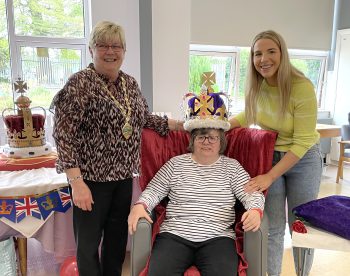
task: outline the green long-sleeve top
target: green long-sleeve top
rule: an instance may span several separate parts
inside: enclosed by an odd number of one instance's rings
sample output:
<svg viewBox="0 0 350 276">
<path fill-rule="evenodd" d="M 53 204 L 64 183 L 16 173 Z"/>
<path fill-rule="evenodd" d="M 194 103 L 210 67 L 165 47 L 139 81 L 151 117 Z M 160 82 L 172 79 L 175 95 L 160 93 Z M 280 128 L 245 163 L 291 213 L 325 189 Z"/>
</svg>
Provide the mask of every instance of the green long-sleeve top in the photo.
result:
<svg viewBox="0 0 350 276">
<path fill-rule="evenodd" d="M 286 114 L 284 117 L 279 115 L 280 101 L 280 94 L 277 87 L 269 86 L 264 80 L 261 86 L 257 102 L 257 125 L 266 130 L 272 130 L 278 132 L 278 136 L 275 146 L 276 151 L 286 152 L 289 150 L 300 158 L 315 144 L 319 141 L 319 134 L 316 129 L 317 113 L 317 102 L 315 92 L 312 83 L 307 80 L 301 79 L 293 80 L 291 95 Z M 247 127 L 244 111 L 235 117 L 243 127 Z"/>
</svg>

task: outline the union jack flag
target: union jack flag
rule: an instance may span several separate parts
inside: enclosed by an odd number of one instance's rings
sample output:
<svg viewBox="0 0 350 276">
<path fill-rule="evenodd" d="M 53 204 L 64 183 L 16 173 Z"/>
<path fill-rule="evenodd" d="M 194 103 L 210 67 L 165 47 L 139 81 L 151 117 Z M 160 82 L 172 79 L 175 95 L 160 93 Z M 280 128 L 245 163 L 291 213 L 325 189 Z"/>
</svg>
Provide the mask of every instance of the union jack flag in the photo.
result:
<svg viewBox="0 0 350 276">
<path fill-rule="evenodd" d="M 41 219 L 41 214 L 37 203 L 35 198 L 29 197 L 23 197 L 25 198 L 15 199 L 16 211 L 16 219 L 17 223 L 24 219 L 27 216 L 32 216 L 36 218 Z"/>
<path fill-rule="evenodd" d="M 61 200 L 61 205 L 56 211 L 62 212 L 66 212 L 71 206 L 71 196 L 68 187 L 62 187 L 64 188 L 60 188 L 58 192 Z"/>
</svg>

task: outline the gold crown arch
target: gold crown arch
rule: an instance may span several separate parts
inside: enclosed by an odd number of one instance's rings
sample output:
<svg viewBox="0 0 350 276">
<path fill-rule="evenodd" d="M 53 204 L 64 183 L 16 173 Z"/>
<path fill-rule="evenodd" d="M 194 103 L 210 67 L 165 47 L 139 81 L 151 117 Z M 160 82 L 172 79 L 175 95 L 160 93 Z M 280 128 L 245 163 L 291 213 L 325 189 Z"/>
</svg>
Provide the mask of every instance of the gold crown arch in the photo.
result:
<svg viewBox="0 0 350 276">
<path fill-rule="evenodd" d="M 4 120 L 7 127 L 7 133 L 8 143 L 10 147 L 16 148 L 35 147 L 42 146 L 46 144 L 44 125 L 38 129 L 33 126 L 33 118 L 32 111 L 30 107 L 31 101 L 28 97 L 23 95 L 23 94 L 27 92 L 28 87 L 26 82 L 25 82 L 19 78 L 14 84 L 14 91 L 21 94 L 16 98 L 15 103 L 17 107 L 17 115 L 16 110 L 9 108 L 4 110 L 2 114 Z M 23 120 L 23 129 L 19 130 L 14 128 L 11 124 L 10 121 L 16 120 Z M 43 124 L 46 117 L 46 112 L 44 108 L 38 107 L 44 112 Z M 6 115 L 7 112 L 11 112 L 13 115 Z"/>
</svg>

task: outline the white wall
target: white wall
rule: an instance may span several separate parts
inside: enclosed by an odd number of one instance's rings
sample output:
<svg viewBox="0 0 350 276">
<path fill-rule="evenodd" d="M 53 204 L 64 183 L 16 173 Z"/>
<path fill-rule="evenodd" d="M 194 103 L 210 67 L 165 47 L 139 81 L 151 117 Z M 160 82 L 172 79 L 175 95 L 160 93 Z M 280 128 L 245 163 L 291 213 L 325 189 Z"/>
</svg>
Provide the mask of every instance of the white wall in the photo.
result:
<svg viewBox="0 0 350 276">
<path fill-rule="evenodd" d="M 295 0 L 291 1 L 279 0 L 247 0 L 243 1 L 239 0 L 191 0 L 192 5 L 191 16 L 191 43 L 214 45 L 250 46 L 252 40 L 255 35 L 260 32 L 267 29 L 272 29 L 282 34 L 286 41 L 289 48 L 299 49 L 330 50 L 333 15 L 333 8 L 334 0 Z"/>
<path fill-rule="evenodd" d="M 297 0 L 291 1 L 269 0 L 249 0 L 245 1 L 231 0 L 179 0 L 175 1 L 165 0 L 152 0 L 152 55 L 153 91 L 152 105 L 154 111 L 170 111 L 175 118 L 180 118 L 180 113 L 181 96 L 188 90 L 188 48 L 190 43 L 199 43 L 217 45 L 226 45 L 249 46 L 254 35 L 263 30 L 271 28 L 281 33 L 285 38 L 290 48 L 315 49 L 326 50 L 330 49 L 333 11 L 333 0 Z M 126 28 L 127 54 L 122 69 L 136 78 L 142 87 L 140 72 L 140 53 L 139 0 L 91 0 L 92 26 L 98 21 L 107 19 L 118 22 Z"/>
<path fill-rule="evenodd" d="M 153 22 L 152 37 L 153 49 L 152 53 L 153 59 L 153 111 L 157 111 L 171 112 L 173 118 L 182 118 L 180 107 L 182 96 L 187 92 L 188 88 L 189 56 L 190 32 L 190 1 L 186 0 L 153 0 L 152 11 Z"/>
<path fill-rule="evenodd" d="M 350 111 L 350 82 L 349 78 L 350 74 L 350 29 L 345 29 L 337 31 L 337 38 L 336 51 L 334 71 L 334 78 L 335 84 L 332 91 L 336 95 L 335 100 L 335 107 L 333 111 L 333 116 L 335 124 L 339 125 L 348 124 L 348 114 Z"/>
<path fill-rule="evenodd" d="M 139 27 L 139 0 L 91 0 L 90 4 L 91 6 L 91 13 L 92 27 L 100 20 L 109 20 L 120 24 L 124 27 L 126 38 L 127 50 L 125 59 L 122 68 L 122 70 L 136 78 L 136 79 L 140 84 L 140 50 Z"/>
</svg>

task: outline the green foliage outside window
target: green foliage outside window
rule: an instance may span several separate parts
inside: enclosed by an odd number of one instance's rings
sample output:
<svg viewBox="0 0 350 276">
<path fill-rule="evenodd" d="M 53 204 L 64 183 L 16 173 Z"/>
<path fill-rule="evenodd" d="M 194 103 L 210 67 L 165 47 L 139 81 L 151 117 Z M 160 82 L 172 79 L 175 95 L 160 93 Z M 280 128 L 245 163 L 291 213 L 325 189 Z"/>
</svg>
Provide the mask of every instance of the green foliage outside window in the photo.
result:
<svg viewBox="0 0 350 276">
<path fill-rule="evenodd" d="M 15 29 L 15 35 L 25 36 L 30 39 L 34 36 L 50 38 L 84 38 L 84 24 L 84 9 L 83 0 L 7 0 L 13 2 L 13 6 Z M 21 74 L 22 79 L 26 80 L 29 86 L 28 95 L 32 101 L 32 106 L 37 105 L 48 107 L 54 94 L 61 88 L 69 76 L 81 68 L 81 50 L 75 49 L 69 49 L 69 45 L 62 48 L 55 48 L 54 44 L 50 46 L 41 47 L 47 55 L 42 56 L 39 52 L 40 48 L 29 46 L 20 47 L 20 57 L 16 61 L 21 69 L 22 73 L 15 72 L 15 74 Z M 14 107 L 13 100 L 18 95 L 13 95 L 12 83 L 16 80 L 11 79 L 10 55 L 8 35 L 6 4 L 6 0 L 0 0 L 0 110 Z"/>
<path fill-rule="evenodd" d="M 52 37 L 73 37 L 80 38 L 84 37 L 84 29 L 83 6 L 82 0 L 14 0 L 14 10 L 16 34 L 21 35 Z"/>
<path fill-rule="evenodd" d="M 231 66 L 232 66 L 232 57 L 222 56 L 214 56 L 194 55 L 190 55 L 189 82 L 189 92 L 199 93 L 201 89 L 201 75 L 205 72 L 215 71 L 216 77 L 216 84 L 212 86 L 212 87 L 215 92 L 222 91 L 228 92 L 229 86 Z"/>
</svg>

